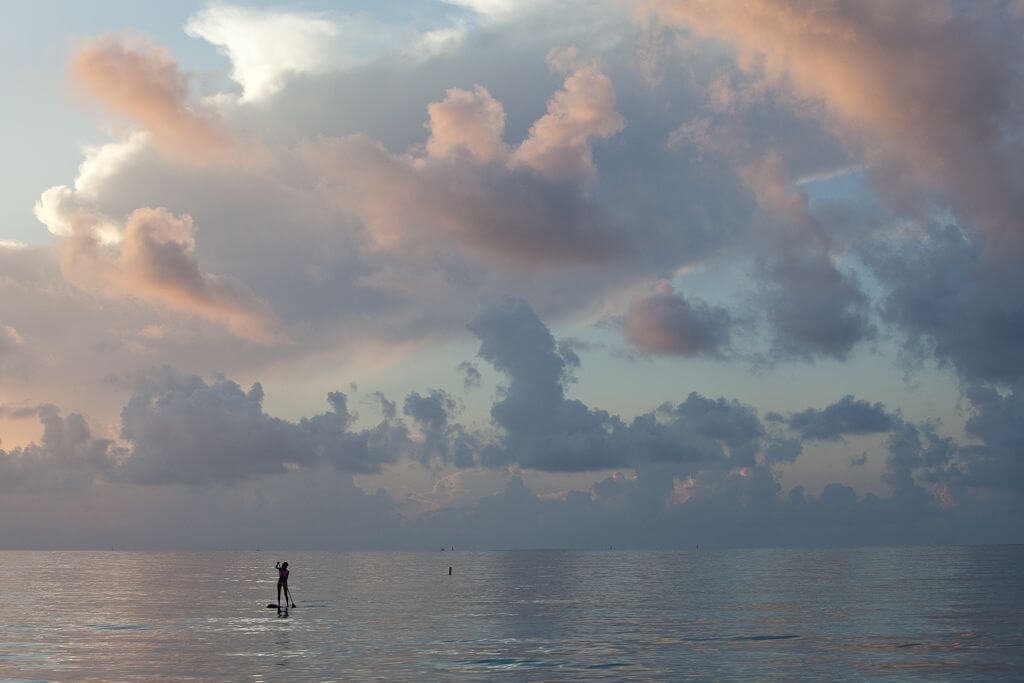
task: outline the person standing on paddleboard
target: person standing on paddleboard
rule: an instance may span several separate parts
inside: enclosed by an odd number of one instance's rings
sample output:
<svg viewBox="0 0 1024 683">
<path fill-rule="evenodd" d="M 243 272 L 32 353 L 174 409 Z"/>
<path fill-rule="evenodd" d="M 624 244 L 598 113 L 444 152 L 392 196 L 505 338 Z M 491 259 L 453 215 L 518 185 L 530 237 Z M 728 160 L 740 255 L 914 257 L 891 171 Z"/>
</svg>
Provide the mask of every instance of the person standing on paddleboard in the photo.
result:
<svg viewBox="0 0 1024 683">
<path fill-rule="evenodd" d="M 288 607 L 289 603 L 292 608 L 297 607 L 292 600 L 288 585 L 289 570 L 288 569 L 288 562 L 280 563 L 279 561 L 275 566 L 279 573 L 279 577 L 277 585 L 277 595 L 278 605 L 281 605 L 281 595 L 283 587 L 286 602 L 285 600 L 284 607 Z"/>
</svg>

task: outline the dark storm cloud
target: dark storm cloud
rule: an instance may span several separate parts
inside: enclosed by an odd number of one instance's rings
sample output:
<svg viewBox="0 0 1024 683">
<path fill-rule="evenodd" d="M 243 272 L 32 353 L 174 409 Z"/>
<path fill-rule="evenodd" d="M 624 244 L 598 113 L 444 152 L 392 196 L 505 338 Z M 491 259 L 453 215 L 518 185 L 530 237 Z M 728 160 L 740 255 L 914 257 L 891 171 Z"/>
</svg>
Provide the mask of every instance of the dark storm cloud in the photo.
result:
<svg viewBox="0 0 1024 683">
<path fill-rule="evenodd" d="M 829 440 L 837 440 L 848 434 L 866 434 L 890 431 L 898 425 L 900 420 L 888 412 L 880 401 L 873 404 L 866 401 L 856 399 L 851 395 L 847 395 L 835 403 L 820 409 L 808 409 L 792 415 L 789 421 L 789 427 L 806 439 Z"/>
</svg>

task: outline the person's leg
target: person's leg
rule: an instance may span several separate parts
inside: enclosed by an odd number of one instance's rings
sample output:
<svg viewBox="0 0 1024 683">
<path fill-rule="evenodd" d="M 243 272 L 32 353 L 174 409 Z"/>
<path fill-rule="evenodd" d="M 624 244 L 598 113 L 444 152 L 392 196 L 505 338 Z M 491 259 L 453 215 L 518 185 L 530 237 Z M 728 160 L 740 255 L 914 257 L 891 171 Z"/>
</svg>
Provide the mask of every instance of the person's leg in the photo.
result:
<svg viewBox="0 0 1024 683">
<path fill-rule="evenodd" d="M 281 602 L 282 582 L 279 579 L 277 586 L 277 602 L 279 606 Z"/>
</svg>

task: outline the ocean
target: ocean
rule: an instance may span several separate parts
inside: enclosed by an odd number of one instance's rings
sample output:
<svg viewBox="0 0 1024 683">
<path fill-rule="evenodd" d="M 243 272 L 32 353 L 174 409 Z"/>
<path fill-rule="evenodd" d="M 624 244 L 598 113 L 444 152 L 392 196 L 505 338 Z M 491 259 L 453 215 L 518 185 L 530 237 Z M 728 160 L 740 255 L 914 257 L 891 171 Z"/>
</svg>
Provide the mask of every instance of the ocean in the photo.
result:
<svg viewBox="0 0 1024 683">
<path fill-rule="evenodd" d="M 217 681 L 505 680 L 1022 680 L 1024 671 L 1024 546 L 652 551 L 564 550 L 405 552 L 0 552 L 0 593 L 4 597 L 0 627 L 0 679 L 7 681 L 151 680 L 156 679 Z M 276 601 L 276 561 L 290 562 L 292 594 L 298 606 L 284 614 L 265 606 Z"/>
</svg>

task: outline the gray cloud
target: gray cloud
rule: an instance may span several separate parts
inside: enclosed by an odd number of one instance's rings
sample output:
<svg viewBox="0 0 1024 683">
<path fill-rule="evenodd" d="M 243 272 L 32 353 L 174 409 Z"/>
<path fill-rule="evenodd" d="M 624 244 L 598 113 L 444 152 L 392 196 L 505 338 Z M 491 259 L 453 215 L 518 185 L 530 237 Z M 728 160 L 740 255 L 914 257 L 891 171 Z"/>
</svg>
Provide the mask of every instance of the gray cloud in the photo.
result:
<svg viewBox="0 0 1024 683">
<path fill-rule="evenodd" d="M 459 412 L 459 407 L 455 399 L 442 390 L 431 390 L 425 397 L 417 392 L 410 393 L 405 399 L 403 412 L 414 420 L 421 433 L 422 439 L 413 449 L 413 456 L 426 466 L 436 462 L 443 465 L 450 464 L 459 468 L 473 467 L 480 446 L 477 438 L 473 436 L 461 425 L 452 422 L 451 418 Z"/>
<path fill-rule="evenodd" d="M 165 367 L 140 379 L 121 413 L 120 441 L 94 436 L 84 418 L 76 413 L 63 418 L 52 404 L 33 409 L 45 428 L 41 442 L 0 454 L 0 467 L 5 469 L 4 485 L 13 488 L 28 486 L 45 487 L 50 477 L 62 482 L 72 477 L 84 485 L 92 480 L 147 485 L 229 483 L 262 475 L 283 474 L 325 463 L 347 473 L 377 473 L 384 464 L 395 462 L 408 446 L 406 431 L 392 409 L 377 426 L 362 430 L 352 429 L 356 416 L 348 410 L 346 396 L 340 392 L 329 393 L 330 411 L 294 423 L 270 416 L 262 411 L 263 391 L 258 382 L 247 392 L 230 380 L 219 376 L 212 382 Z"/>
<path fill-rule="evenodd" d="M 61 415 L 54 405 L 44 405 L 35 410 L 44 429 L 39 443 L 0 452 L 0 494 L 16 491 L 35 493 L 75 490 L 89 487 L 98 478 L 111 476 L 116 466 L 116 458 L 123 453 L 110 439 L 94 436 L 84 418 L 80 414 Z"/>
<path fill-rule="evenodd" d="M 158 288 L 161 273 L 183 284 L 150 307 L 129 296 L 100 299 L 66 284 L 53 248 L 0 250 L 0 404 L 79 407 L 88 395 L 90 415 L 41 410 L 41 443 L 0 453 L 0 542 L 25 547 L 39 533 L 69 543 L 125 538 L 158 544 L 261 545 L 264 533 L 306 546 L 409 547 L 449 535 L 476 545 L 676 545 L 694 539 L 725 544 L 1020 540 L 1019 397 L 1022 284 L 1013 258 L 1020 215 L 1020 24 L 996 5 L 986 21 L 975 7 L 911 2 L 897 12 L 829 7 L 790 22 L 775 4 L 750 2 L 732 16 L 714 3 L 660 3 L 672 20 L 732 45 L 742 57 L 733 71 L 723 50 L 667 33 L 648 36 L 590 2 L 552 8 L 471 33 L 456 46 L 418 61 L 386 57 L 339 72 L 280 73 L 279 93 L 253 108 L 216 99 L 215 134 L 252 130 L 264 158 L 233 166 L 180 164 L 167 145 L 190 131 L 186 76 L 163 51 L 137 54 L 172 77 L 173 97 L 158 120 L 139 115 L 138 98 L 107 103 L 153 131 L 155 142 L 142 136 L 87 154 L 62 223 L 129 216 L 140 207 L 169 207 L 158 226 L 141 225 L 132 237 L 140 259 L 101 261 Z M 883 406 L 853 399 L 761 421 L 752 406 L 694 392 L 629 420 L 570 397 L 574 374 L 585 380 L 574 345 L 557 342 L 546 325 L 593 315 L 621 316 L 640 285 L 668 275 L 683 280 L 687 297 L 637 303 L 670 352 L 693 350 L 721 361 L 737 312 L 700 303 L 686 282 L 694 263 L 713 273 L 737 259 L 754 262 L 752 303 L 771 333 L 764 337 L 773 360 L 843 360 L 876 335 L 875 314 L 901 334 L 922 363 L 935 359 L 960 373 L 970 406 L 965 443 L 932 424 L 908 425 Z M 422 388 L 396 405 L 380 395 L 381 423 L 363 430 L 345 394 L 331 393 L 326 413 L 293 422 L 264 414 L 261 391 L 188 374 L 211 366 L 244 378 L 318 354 L 357 364 L 359 349 L 425 343 L 457 333 L 478 303 L 508 294 L 531 301 L 484 311 L 471 326 L 481 343 L 481 358 L 505 377 L 485 432 L 464 427 L 452 396 Z M 519 478 L 493 497 L 403 523 L 385 492 L 361 492 L 351 474 L 423 464 L 434 474 L 473 466 L 575 473 L 622 469 L 590 488 L 537 495 Z M 799 471 L 804 440 L 884 433 L 888 497 L 862 496 L 836 481 L 818 495 L 782 489 L 779 470 Z M 801 184 L 807 174 L 859 165 L 892 215 L 870 225 L 851 207 L 822 207 Z M 238 343 L 215 328 L 232 308 L 244 313 L 228 329 L 252 334 L 272 309 L 294 344 L 269 349 Z M 99 430 L 122 404 L 136 373 L 165 362 L 186 372 L 148 375 L 124 408 L 121 439 Z M 957 229 L 916 228 L 936 208 L 953 212 Z M 581 50 L 552 56 L 568 78 L 545 72 L 545 52 L 575 40 Z M 296 150 L 304 143 L 324 154 L 315 165 Z M 121 246 L 91 243 L 95 256 L 116 255 Z M 189 318 L 195 302 L 206 303 L 207 324 Z M 482 379 L 471 363 L 461 370 L 467 387 Z M 731 149 L 714 140 L 716 130 L 737 134 Z"/>
<path fill-rule="evenodd" d="M 1021 457 L 1021 446 L 1024 441 L 1024 386 L 1019 381 L 1007 391 L 1001 392 L 989 387 L 969 387 L 966 394 L 974 411 L 965 425 L 967 433 L 981 440 L 984 445 L 963 447 L 971 454 L 969 460 L 964 464 L 962 477 L 957 482 L 967 486 L 1009 490 L 1019 494 L 1024 492 L 1024 461 Z"/>
<path fill-rule="evenodd" d="M 468 361 L 464 361 L 459 363 L 456 369 L 463 377 L 463 385 L 465 389 L 475 388 L 480 386 L 482 377 L 476 365 Z"/>
<path fill-rule="evenodd" d="M 882 303 L 883 316 L 906 333 L 908 350 L 918 359 L 934 358 L 956 369 L 961 376 L 969 380 L 1012 382 L 1024 375 L 1024 349 L 1019 342 L 1024 332 L 1024 304 L 1017 294 L 1024 286 L 1024 278 L 1017 267 L 993 263 L 985 258 L 982 246 L 955 226 L 930 226 L 916 239 L 871 243 L 863 247 L 864 259 L 889 291 Z"/>
<path fill-rule="evenodd" d="M 771 285 L 765 295 L 766 313 L 776 332 L 772 353 L 781 358 L 810 358 L 819 355 L 841 359 L 845 359 L 857 343 L 875 337 L 876 331 L 871 321 L 869 301 L 853 274 L 838 270 L 826 251 L 805 248 L 793 242 L 786 249 L 786 253 L 777 259 L 763 262 L 760 270 Z"/>
<path fill-rule="evenodd" d="M 482 449 L 483 463 L 492 466 L 514 463 L 523 467 L 555 471 L 582 471 L 634 466 L 646 462 L 685 463 L 690 470 L 705 466 L 738 467 L 753 463 L 764 430 L 752 408 L 724 399 L 711 400 L 692 392 L 684 402 L 677 405 L 666 404 L 627 423 L 616 416 L 565 396 L 564 384 L 578 357 L 567 357 L 544 325 L 525 301 L 505 300 L 479 314 L 468 326 L 481 340 L 479 355 L 508 377 L 509 382 L 490 411 L 494 424 L 501 430 L 497 440 Z"/>
<path fill-rule="evenodd" d="M 866 401 L 856 399 L 851 395 L 847 395 L 838 401 L 822 409 L 808 409 L 792 415 L 789 420 L 789 427 L 796 431 L 805 439 L 836 440 L 847 434 L 865 434 L 887 432 L 897 427 L 901 420 L 887 411 L 882 403 L 877 402 L 873 404 Z"/>
<path fill-rule="evenodd" d="M 730 331 L 735 322 L 727 309 L 710 305 L 698 300 L 688 300 L 672 290 L 669 284 L 649 295 L 633 301 L 626 313 L 623 322 L 623 328 L 627 339 L 641 352 L 651 354 L 679 355 L 683 356 L 716 355 L 729 347 Z"/>
<path fill-rule="evenodd" d="M 122 412 L 122 438 L 132 443 L 131 456 L 124 461 L 122 477 L 138 483 L 200 483 L 217 480 L 231 480 L 265 474 L 280 474 L 296 467 L 310 467 L 322 458 L 340 470 L 351 472 L 377 472 L 383 464 L 397 460 L 405 437 L 404 428 L 387 415 L 377 427 L 359 431 L 350 430 L 357 416 L 349 411 L 345 394 L 336 391 L 329 394 L 330 411 L 292 423 L 267 415 L 262 411 L 263 389 L 258 383 L 247 392 L 222 376 L 209 385 L 200 378 L 166 368 L 141 381 Z"/>
<path fill-rule="evenodd" d="M 494 422 L 505 433 L 501 441 L 485 448 L 482 455 L 484 463 L 491 466 L 514 462 L 529 468 L 566 471 L 599 469 L 625 465 L 630 456 L 613 448 L 608 435 L 622 428 L 621 420 L 603 411 L 590 409 L 581 402 L 566 398 L 562 383 L 570 366 L 558 351 L 554 338 L 529 306 L 524 301 L 508 299 L 480 313 L 467 327 L 481 339 L 479 356 L 507 375 L 510 381 L 504 389 L 502 398 L 492 406 L 491 415 Z"/>
</svg>

